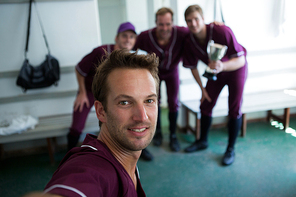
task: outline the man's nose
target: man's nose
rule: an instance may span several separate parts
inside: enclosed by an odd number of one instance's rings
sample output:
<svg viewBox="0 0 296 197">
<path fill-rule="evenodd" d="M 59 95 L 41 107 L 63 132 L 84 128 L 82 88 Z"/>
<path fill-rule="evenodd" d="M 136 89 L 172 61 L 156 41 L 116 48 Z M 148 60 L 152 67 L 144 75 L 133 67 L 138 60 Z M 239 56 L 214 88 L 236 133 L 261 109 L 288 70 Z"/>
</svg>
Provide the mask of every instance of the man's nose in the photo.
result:
<svg viewBox="0 0 296 197">
<path fill-rule="evenodd" d="M 192 26 L 196 26 L 197 24 L 198 23 L 194 20 L 192 20 Z"/>
<path fill-rule="evenodd" d="M 169 26 L 168 25 L 164 25 L 164 29 L 166 32 L 169 28 Z"/>
<path fill-rule="evenodd" d="M 143 104 L 139 104 L 134 107 L 133 116 L 133 120 L 138 121 L 144 121 L 148 119 L 147 111 L 144 105 Z"/>
</svg>

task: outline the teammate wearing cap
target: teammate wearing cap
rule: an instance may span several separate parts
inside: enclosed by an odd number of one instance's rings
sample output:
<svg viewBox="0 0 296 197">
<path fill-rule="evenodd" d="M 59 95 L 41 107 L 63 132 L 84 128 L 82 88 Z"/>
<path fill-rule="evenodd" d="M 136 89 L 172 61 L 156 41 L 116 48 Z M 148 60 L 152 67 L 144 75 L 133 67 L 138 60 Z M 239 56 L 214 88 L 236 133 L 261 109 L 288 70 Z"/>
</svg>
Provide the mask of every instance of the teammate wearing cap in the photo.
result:
<svg viewBox="0 0 296 197">
<path fill-rule="evenodd" d="M 69 150 L 76 146 L 78 142 L 80 136 L 84 128 L 87 117 L 94 103 L 94 98 L 93 94 L 91 90 L 93 78 L 95 73 L 96 66 L 105 59 L 105 50 L 109 53 L 117 49 L 126 49 L 131 50 L 135 44 L 137 35 L 134 26 L 129 22 L 125 22 L 120 25 L 118 29 L 117 34 L 115 38 L 115 44 L 109 44 L 100 46 L 96 48 L 90 53 L 85 56 L 77 65 L 75 69 L 77 79 L 78 83 L 78 92 L 74 104 L 74 108 L 72 118 L 72 124 L 70 128 L 67 136 L 68 144 L 68 150 Z"/>
</svg>

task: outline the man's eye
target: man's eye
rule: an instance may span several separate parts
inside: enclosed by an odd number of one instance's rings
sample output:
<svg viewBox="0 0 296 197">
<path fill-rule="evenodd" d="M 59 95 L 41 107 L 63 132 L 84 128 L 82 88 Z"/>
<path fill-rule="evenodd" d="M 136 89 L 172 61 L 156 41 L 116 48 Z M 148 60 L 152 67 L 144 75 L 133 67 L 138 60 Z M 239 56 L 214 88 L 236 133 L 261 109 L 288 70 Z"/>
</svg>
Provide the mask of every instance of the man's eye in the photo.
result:
<svg viewBox="0 0 296 197">
<path fill-rule="evenodd" d="M 122 105 L 126 105 L 130 103 L 127 101 L 120 101 L 119 104 Z"/>
<path fill-rule="evenodd" d="M 149 99 L 145 102 L 148 103 L 153 103 L 155 101 L 153 99 Z"/>
</svg>

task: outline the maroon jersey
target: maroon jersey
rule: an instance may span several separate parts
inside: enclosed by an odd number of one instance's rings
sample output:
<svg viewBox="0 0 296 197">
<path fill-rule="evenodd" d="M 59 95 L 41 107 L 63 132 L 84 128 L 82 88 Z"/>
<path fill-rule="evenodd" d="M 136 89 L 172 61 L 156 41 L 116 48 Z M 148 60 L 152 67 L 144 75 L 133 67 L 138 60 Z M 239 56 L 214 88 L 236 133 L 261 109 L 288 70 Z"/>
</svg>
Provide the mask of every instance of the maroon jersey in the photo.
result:
<svg viewBox="0 0 296 197">
<path fill-rule="evenodd" d="M 97 66 L 101 63 L 105 56 L 105 50 L 109 53 L 110 53 L 114 50 L 114 46 L 113 44 L 111 45 L 103 45 L 96 48 L 90 53 L 85 56 L 78 64 L 76 67 L 76 69 L 84 78 L 85 76 L 85 86 L 86 90 L 91 91 L 93 78 L 95 74 Z"/>
<path fill-rule="evenodd" d="M 172 34 L 170 40 L 168 44 L 164 46 L 160 45 L 157 41 L 156 34 L 156 28 L 150 29 L 141 33 L 137 38 L 137 40 L 134 48 L 137 49 L 141 49 L 148 52 L 149 53 L 154 53 L 158 56 L 160 61 L 159 66 L 159 72 L 160 76 L 163 75 L 170 74 L 173 72 L 178 72 L 178 64 L 180 61 L 182 57 L 182 52 L 184 41 L 184 39 L 189 32 L 188 28 L 183 27 L 175 26 L 172 29 Z"/>
<path fill-rule="evenodd" d="M 119 163 L 105 144 L 98 140 L 96 136 L 88 134 L 85 139 L 81 147 L 74 148 L 65 156 L 52 178 L 46 186 L 44 192 L 63 196 L 80 197 L 84 196 L 91 197 L 95 197 L 102 196 L 107 197 L 124 196 L 129 197 L 146 196 L 141 185 L 137 172 L 135 172 L 137 176 L 137 190 L 136 190 L 133 182 L 129 175 L 121 164 Z"/>
</svg>

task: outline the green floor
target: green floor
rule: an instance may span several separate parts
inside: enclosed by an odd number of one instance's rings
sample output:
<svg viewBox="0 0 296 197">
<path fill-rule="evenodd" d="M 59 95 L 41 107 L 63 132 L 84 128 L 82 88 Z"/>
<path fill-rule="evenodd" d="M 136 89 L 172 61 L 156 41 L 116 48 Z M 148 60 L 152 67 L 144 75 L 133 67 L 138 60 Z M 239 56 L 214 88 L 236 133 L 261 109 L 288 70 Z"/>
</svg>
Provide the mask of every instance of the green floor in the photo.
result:
<svg viewBox="0 0 296 197">
<path fill-rule="evenodd" d="M 217 196 L 221 197 L 225 196 L 246 197 L 254 196 L 263 197 L 289 197 L 296 196 L 296 138 L 289 134 L 272 126 L 266 122 L 248 123 L 247 134 L 245 138 L 239 137 L 236 146 L 236 160 L 233 165 L 226 167 L 220 165 L 221 159 L 226 147 L 227 137 L 227 130 L 224 128 L 216 129 L 212 129 L 209 136 L 209 148 L 201 152 L 187 154 L 182 151 L 177 153 L 171 152 L 168 147 L 167 121 L 164 121 L 163 130 L 166 133 L 163 145 L 159 148 L 151 145 L 148 148 L 153 154 L 155 158 L 152 162 L 139 161 L 138 165 L 140 172 L 142 185 L 148 197 L 165 197 L 177 196 L 181 197 L 202 196 L 212 197 Z M 42 190 L 55 170 L 57 165 L 50 165 L 48 156 L 45 152 L 44 154 L 10 158 L 1 161 L 0 168 L 0 197 L 12 197 L 20 196 L 30 191 Z M 181 144 L 182 150 L 190 144 L 194 139 L 192 135 L 187 135 L 178 133 L 178 137 Z M 61 160 L 66 152 L 62 151 L 55 154 L 57 162 Z M 292 117 L 290 121 L 290 126 L 296 130 L 296 117 Z M 167 118 L 166 114 L 162 117 Z"/>
</svg>

